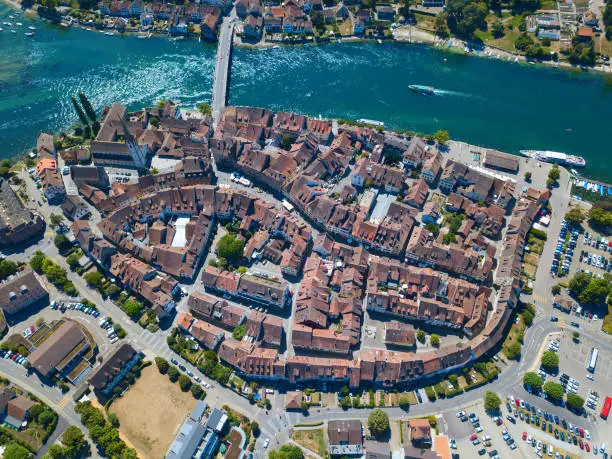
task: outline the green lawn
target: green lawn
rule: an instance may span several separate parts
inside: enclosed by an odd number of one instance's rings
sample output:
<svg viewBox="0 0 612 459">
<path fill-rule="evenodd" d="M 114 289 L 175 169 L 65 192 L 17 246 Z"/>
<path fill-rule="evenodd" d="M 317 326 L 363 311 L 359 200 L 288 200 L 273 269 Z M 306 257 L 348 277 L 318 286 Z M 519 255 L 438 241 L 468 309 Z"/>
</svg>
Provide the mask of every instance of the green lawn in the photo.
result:
<svg viewBox="0 0 612 459">
<path fill-rule="evenodd" d="M 321 429 L 295 430 L 292 436 L 292 440 L 304 447 L 316 453 L 321 456 L 324 456 L 326 451 L 324 436 L 324 432 L 322 428 Z"/>
</svg>

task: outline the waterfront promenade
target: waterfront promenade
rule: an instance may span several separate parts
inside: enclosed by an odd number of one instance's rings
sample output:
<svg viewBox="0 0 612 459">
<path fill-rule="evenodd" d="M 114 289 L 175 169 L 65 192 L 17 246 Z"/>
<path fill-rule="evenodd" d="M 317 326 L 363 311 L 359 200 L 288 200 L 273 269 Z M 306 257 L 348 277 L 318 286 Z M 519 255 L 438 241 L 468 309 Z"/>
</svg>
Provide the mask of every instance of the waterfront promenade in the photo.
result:
<svg viewBox="0 0 612 459">
<path fill-rule="evenodd" d="M 229 76 L 234 25 L 237 17 L 235 8 L 232 8 L 230 14 L 224 18 L 219 33 L 212 94 L 212 113 L 215 124 L 215 126 L 226 103 L 227 91 L 227 87 Z"/>
</svg>

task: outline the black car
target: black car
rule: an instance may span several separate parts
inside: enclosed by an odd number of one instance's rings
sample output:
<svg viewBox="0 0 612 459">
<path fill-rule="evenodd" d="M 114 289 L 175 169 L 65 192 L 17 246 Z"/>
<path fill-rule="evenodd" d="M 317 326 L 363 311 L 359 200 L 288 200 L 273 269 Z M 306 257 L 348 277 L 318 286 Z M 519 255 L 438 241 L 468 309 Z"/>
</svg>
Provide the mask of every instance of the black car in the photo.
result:
<svg viewBox="0 0 612 459">
<path fill-rule="evenodd" d="M 570 325 L 576 328 L 580 328 L 580 325 L 576 322 L 570 322 Z"/>
<path fill-rule="evenodd" d="M 486 450 L 487 449 L 483 448 L 479 450 L 478 453 L 480 456 L 484 456 L 482 455 L 486 454 Z"/>
<path fill-rule="evenodd" d="M 516 422 L 515 418 L 509 415 L 506 417 L 508 421 L 514 424 L 516 424 Z"/>
<path fill-rule="evenodd" d="M 180 366 L 179 364 L 179 369 L 182 371 L 186 371 L 186 367 L 185 366 L 181 364 Z"/>
</svg>

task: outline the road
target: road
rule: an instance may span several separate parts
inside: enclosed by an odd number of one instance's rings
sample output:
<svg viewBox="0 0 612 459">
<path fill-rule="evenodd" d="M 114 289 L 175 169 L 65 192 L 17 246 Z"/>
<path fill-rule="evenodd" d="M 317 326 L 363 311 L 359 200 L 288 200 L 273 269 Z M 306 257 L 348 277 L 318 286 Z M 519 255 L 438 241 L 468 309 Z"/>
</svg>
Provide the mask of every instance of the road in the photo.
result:
<svg viewBox="0 0 612 459">
<path fill-rule="evenodd" d="M 226 102 L 227 86 L 229 76 L 231 56 L 231 49 L 233 38 L 234 25 L 237 19 L 236 11 L 233 7 L 230 14 L 224 18 L 219 32 L 217 54 L 215 68 L 212 96 L 212 112 L 215 128 Z"/>
</svg>

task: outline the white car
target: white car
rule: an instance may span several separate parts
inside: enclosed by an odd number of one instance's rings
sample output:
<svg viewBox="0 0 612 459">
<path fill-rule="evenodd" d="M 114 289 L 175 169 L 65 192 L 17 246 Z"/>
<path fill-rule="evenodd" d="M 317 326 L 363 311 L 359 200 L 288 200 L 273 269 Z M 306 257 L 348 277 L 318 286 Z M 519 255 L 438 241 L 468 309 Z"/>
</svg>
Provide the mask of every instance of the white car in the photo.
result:
<svg viewBox="0 0 612 459">
<path fill-rule="evenodd" d="M 457 418 L 462 418 L 460 417 L 465 416 L 465 411 L 459 411 L 456 415 Z"/>
<path fill-rule="evenodd" d="M 587 440 L 591 439 L 590 433 L 589 431 L 585 429 L 584 431 L 585 435 L 585 437 Z"/>
<path fill-rule="evenodd" d="M 588 374 L 586 375 L 587 379 L 588 379 L 592 381 L 594 381 L 594 376 L 592 374 Z"/>
<path fill-rule="evenodd" d="M 269 445 L 270 441 L 269 439 L 265 439 L 264 444 L 264 449 L 267 449 Z"/>
</svg>

